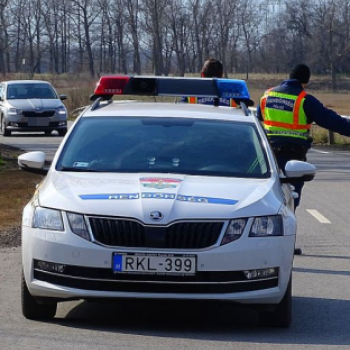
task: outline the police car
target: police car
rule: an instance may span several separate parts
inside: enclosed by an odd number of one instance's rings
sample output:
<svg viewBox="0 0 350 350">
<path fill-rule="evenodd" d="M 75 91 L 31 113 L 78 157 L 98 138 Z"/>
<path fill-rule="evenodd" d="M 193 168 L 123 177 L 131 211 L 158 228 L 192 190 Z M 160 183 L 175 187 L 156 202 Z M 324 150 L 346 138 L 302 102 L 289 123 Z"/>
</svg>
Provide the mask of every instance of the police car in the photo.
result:
<svg viewBox="0 0 350 350">
<path fill-rule="evenodd" d="M 292 269 L 296 236 L 296 221 L 293 204 L 293 181 L 312 181 L 316 169 L 310 164 L 298 161 L 287 162 L 285 176 L 277 166 L 263 129 L 247 107 L 251 102 L 245 82 L 239 80 L 149 77 L 105 76 L 100 79 L 93 96 L 94 102 L 79 116 L 61 144 L 49 168 L 45 168 L 45 153 L 32 152 L 21 155 L 18 160 L 21 170 L 47 174 L 23 212 L 22 233 L 22 312 L 27 319 L 49 319 L 54 317 L 58 302 L 80 299 L 106 299 L 125 298 L 223 300 L 253 307 L 259 311 L 259 325 L 286 327 L 291 323 Z M 178 103 L 112 101 L 113 95 L 178 96 L 188 95 L 211 98 L 234 98 L 237 108 Z"/>
</svg>

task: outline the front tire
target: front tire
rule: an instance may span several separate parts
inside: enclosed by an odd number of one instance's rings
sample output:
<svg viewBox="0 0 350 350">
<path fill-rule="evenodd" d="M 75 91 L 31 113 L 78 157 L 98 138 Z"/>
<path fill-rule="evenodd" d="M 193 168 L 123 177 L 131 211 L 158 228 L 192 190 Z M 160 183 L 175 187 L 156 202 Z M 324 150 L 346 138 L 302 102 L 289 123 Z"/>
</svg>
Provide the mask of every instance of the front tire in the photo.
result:
<svg viewBox="0 0 350 350">
<path fill-rule="evenodd" d="M 258 319 L 259 326 L 270 327 L 275 327 L 286 328 L 290 326 L 292 319 L 292 277 L 290 277 L 289 283 L 285 294 L 282 300 L 273 311 L 261 311 L 259 314 L 259 321 Z"/>
<path fill-rule="evenodd" d="M 34 297 L 30 294 L 25 280 L 23 271 L 22 270 L 21 287 L 21 293 L 22 313 L 25 318 L 33 320 L 48 320 L 53 319 L 56 313 L 57 307 L 57 302 L 53 302 L 42 304 L 37 302 Z"/>
<path fill-rule="evenodd" d="M 11 136 L 11 131 L 8 130 L 6 126 L 5 118 L 3 115 L 1 118 L 1 126 L 0 124 L 2 135 L 5 137 Z"/>
<path fill-rule="evenodd" d="M 65 136 L 67 132 L 67 128 L 62 129 L 58 130 L 59 137 L 60 136 Z"/>
</svg>

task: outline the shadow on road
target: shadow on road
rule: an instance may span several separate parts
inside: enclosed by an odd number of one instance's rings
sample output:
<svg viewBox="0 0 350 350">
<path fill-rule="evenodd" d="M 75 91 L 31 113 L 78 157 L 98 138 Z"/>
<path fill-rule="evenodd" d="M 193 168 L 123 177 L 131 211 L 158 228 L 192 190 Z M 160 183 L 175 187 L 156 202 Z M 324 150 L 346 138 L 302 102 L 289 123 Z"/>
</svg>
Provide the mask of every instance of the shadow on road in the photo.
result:
<svg viewBox="0 0 350 350">
<path fill-rule="evenodd" d="M 100 303 L 82 302 L 68 312 L 65 318 L 56 318 L 54 323 L 58 326 L 98 330 L 116 333 L 205 340 L 222 342 L 223 341 L 268 343 L 273 344 L 282 344 L 339 345 L 350 345 L 350 301 L 312 298 L 293 297 L 293 322 L 290 328 L 284 329 L 257 327 L 257 313 L 252 310 L 221 302 L 173 301 L 124 300 L 111 303 Z"/>
</svg>

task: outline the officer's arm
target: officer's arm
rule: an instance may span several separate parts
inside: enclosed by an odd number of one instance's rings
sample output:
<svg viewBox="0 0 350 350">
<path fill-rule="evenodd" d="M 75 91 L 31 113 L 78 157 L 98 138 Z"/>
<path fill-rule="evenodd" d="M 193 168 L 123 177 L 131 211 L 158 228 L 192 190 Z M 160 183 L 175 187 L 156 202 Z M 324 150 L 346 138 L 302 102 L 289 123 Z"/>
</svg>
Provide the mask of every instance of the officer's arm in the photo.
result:
<svg viewBox="0 0 350 350">
<path fill-rule="evenodd" d="M 346 118 L 341 116 L 334 111 L 330 109 L 325 107 L 320 101 L 311 95 L 307 95 L 304 102 L 304 110 L 309 122 L 310 123 L 314 122 L 318 125 L 324 128 L 340 134 L 346 136 L 350 136 L 350 118 Z"/>
</svg>

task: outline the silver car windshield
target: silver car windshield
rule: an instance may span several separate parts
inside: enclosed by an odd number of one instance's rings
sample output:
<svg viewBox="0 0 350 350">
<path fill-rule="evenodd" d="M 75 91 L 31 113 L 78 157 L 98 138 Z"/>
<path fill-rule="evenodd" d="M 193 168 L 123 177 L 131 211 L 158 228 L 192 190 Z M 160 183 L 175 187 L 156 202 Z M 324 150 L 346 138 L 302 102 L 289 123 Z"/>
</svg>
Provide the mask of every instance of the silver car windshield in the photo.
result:
<svg viewBox="0 0 350 350">
<path fill-rule="evenodd" d="M 68 139 L 56 165 L 56 171 L 67 171 L 128 172 L 176 173 L 196 175 L 238 177 L 249 178 L 265 178 L 270 176 L 270 172 L 264 147 L 263 147 L 255 125 L 244 123 L 198 119 L 176 118 L 118 117 L 100 117 L 98 118 L 82 118 Z"/>
<path fill-rule="evenodd" d="M 8 86 L 7 91 L 7 100 L 20 99 L 57 99 L 58 97 L 54 90 L 50 85 L 41 83 L 31 83 L 29 84 L 23 83 L 19 84 L 12 84 Z"/>
</svg>

